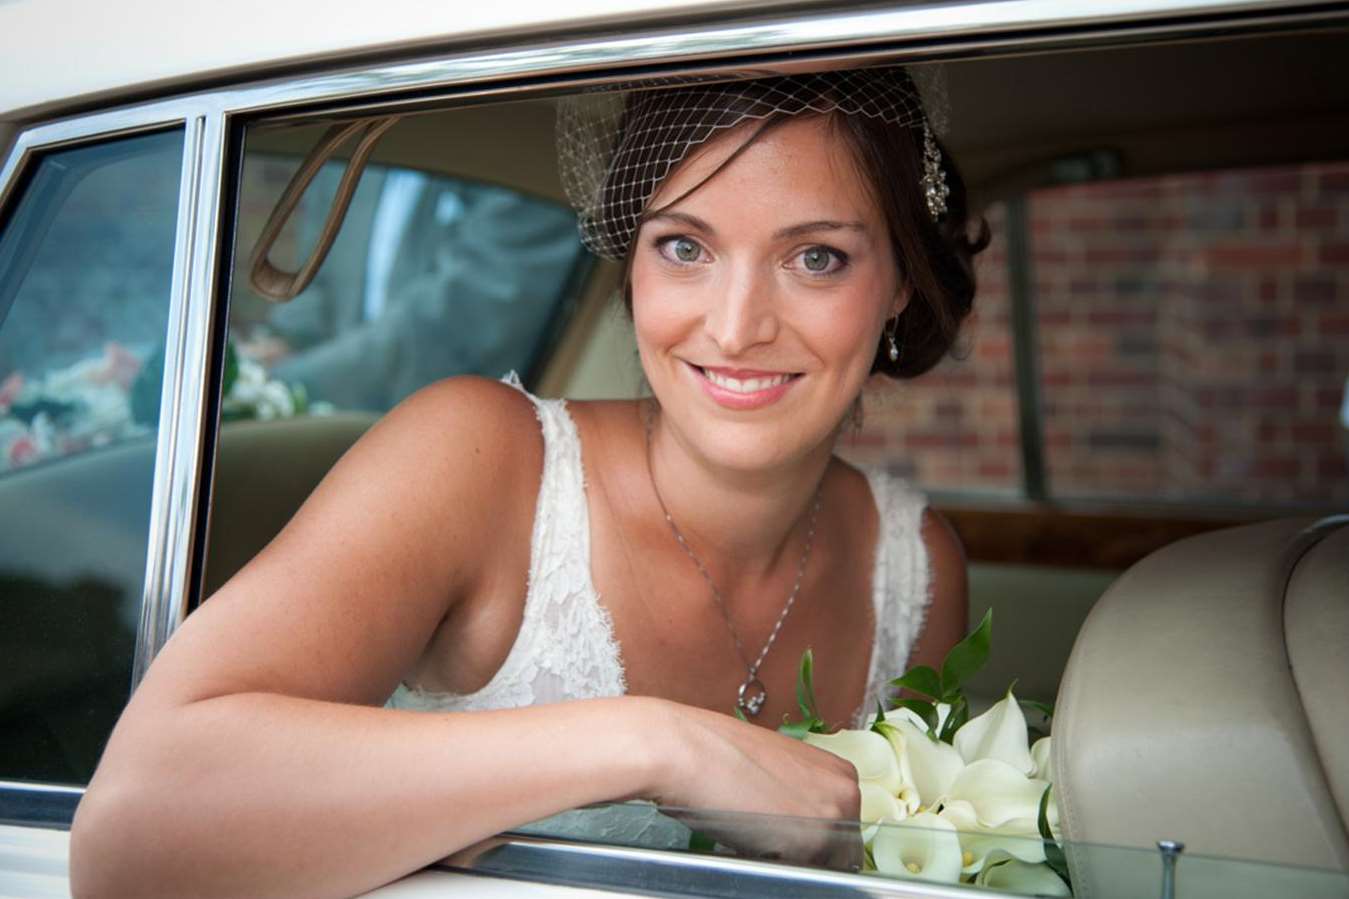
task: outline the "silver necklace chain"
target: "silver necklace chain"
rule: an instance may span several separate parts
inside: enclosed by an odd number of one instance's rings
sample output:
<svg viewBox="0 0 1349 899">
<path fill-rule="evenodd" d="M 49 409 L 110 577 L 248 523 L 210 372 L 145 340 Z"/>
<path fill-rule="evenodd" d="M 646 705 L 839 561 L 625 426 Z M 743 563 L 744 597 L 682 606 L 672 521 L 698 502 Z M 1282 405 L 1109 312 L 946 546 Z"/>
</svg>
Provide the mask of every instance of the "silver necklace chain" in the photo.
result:
<svg viewBox="0 0 1349 899">
<path fill-rule="evenodd" d="M 737 654 L 747 670 L 747 676 L 738 690 L 736 706 L 752 718 L 758 716 L 767 698 L 766 687 L 758 676 L 758 672 L 777 637 L 798 596 L 805 571 L 812 551 L 818 514 L 822 501 L 823 480 L 817 490 L 812 504 L 804 549 L 798 564 L 793 585 L 780 614 L 754 662 L 750 663 L 746 657 L 742 641 L 734 625 L 727 604 L 706 566 L 693 550 L 673 519 L 655 481 L 651 460 L 652 450 L 651 446 L 652 420 L 648 419 L 646 426 L 646 448 L 648 475 L 657 501 L 674 538 L 680 547 L 694 564 L 707 585 L 720 611 L 735 645 Z"/>
</svg>

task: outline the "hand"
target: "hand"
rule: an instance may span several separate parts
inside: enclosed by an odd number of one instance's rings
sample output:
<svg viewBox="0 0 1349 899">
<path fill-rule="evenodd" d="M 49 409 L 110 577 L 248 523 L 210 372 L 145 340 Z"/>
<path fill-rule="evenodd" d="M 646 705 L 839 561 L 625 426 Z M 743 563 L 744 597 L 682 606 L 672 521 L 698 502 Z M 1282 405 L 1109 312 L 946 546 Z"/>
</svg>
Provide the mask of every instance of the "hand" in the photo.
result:
<svg viewBox="0 0 1349 899">
<path fill-rule="evenodd" d="M 654 699 L 644 730 L 660 740 L 654 751 L 657 762 L 653 798 L 686 824 L 754 857 L 781 859 L 845 870 L 859 869 L 863 850 L 859 827 L 860 795 L 856 771 L 850 762 L 797 740 L 724 714 Z M 761 819 L 745 819 L 745 813 L 766 816 Z"/>
</svg>

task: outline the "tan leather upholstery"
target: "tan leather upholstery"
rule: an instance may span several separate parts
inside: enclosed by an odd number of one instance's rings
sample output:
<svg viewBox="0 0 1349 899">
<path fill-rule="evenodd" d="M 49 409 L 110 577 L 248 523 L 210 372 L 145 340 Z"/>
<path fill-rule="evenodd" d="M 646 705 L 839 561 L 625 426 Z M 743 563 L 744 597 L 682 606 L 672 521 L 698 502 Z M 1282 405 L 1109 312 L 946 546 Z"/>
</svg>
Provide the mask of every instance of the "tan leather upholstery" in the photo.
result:
<svg viewBox="0 0 1349 899">
<path fill-rule="evenodd" d="M 1314 743 L 1342 821 L 1349 825 L 1349 525 L 1336 530 L 1312 547 L 1297 565 L 1287 589 L 1284 608 L 1287 647 L 1293 675 Z"/>
<path fill-rule="evenodd" d="M 1153 847 L 1159 838 L 1183 841 L 1195 853 L 1349 870 L 1349 839 L 1346 835 L 1346 690 L 1349 686 L 1349 530 L 1341 520 L 1284 520 L 1214 532 L 1178 542 L 1146 558 L 1124 574 L 1096 604 L 1077 639 L 1060 688 L 1054 724 L 1053 766 L 1064 834 L 1069 840 Z M 1131 895 L 1144 884 L 1154 892 L 1157 865 L 1143 863 L 1138 884 L 1098 852 L 1069 852 L 1077 896 Z"/>
<path fill-rule="evenodd" d="M 268 543 L 278 533 L 339 458 L 378 418 L 370 413 L 345 413 L 331 416 L 230 423 L 221 428 L 216 465 L 203 596 L 209 596 Z"/>
</svg>

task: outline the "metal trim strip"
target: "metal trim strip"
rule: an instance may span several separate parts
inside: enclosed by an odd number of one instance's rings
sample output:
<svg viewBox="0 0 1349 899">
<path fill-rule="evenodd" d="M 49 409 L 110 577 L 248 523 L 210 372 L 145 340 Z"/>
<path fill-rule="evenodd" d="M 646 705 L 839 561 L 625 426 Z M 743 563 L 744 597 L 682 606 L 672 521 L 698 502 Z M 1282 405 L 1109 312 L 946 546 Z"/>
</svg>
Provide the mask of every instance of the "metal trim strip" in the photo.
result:
<svg viewBox="0 0 1349 899">
<path fill-rule="evenodd" d="M 797 896 L 804 897 L 864 897 L 870 899 L 921 897 L 925 899 L 969 899 L 968 887 L 920 881 L 907 881 L 739 858 L 556 840 L 506 834 L 461 851 L 440 862 L 436 867 L 481 875 L 590 888 L 628 890 L 639 884 L 642 893 L 715 897 Z"/>
<path fill-rule="evenodd" d="M 133 692 L 143 678 L 155 654 L 186 616 L 200 472 L 208 403 L 206 369 L 209 364 L 217 238 L 226 123 L 220 110 L 193 115 L 186 127 L 170 309 L 165 348 L 164 376 L 141 619 L 131 684 Z"/>
</svg>

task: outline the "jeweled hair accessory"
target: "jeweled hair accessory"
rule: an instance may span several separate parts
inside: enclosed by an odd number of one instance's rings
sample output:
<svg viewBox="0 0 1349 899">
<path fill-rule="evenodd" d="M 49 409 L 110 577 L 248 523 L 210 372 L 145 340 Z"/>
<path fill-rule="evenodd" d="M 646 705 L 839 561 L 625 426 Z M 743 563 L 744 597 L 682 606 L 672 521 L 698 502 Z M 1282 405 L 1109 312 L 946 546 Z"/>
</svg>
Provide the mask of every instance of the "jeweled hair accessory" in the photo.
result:
<svg viewBox="0 0 1349 899">
<path fill-rule="evenodd" d="M 617 261 L 623 258 L 649 201 L 663 180 L 695 147 L 744 122 L 785 115 L 840 113 L 865 116 L 922 131 L 922 173 L 919 184 L 931 217 L 938 222 L 945 213 L 948 190 L 934 131 L 940 109 L 925 111 L 923 99 L 909 72 L 899 66 L 768 77 L 749 81 L 715 83 L 686 79 L 645 82 L 632 90 L 585 94 L 564 99 L 558 106 L 557 140 L 561 181 L 577 214 L 582 241 L 594 254 Z M 941 104 L 936 81 L 928 77 L 924 88 Z"/>
</svg>

